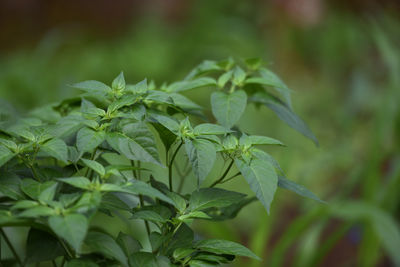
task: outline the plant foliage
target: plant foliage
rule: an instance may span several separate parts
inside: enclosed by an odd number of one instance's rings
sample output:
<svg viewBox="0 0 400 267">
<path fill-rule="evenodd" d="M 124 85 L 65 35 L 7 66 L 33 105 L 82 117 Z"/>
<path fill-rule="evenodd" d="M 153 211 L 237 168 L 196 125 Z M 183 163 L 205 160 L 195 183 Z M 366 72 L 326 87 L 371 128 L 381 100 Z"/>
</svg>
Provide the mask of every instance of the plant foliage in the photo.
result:
<svg viewBox="0 0 400 267">
<path fill-rule="evenodd" d="M 315 136 L 292 109 L 289 89 L 273 72 L 261 66 L 260 60 L 252 59 L 240 65 L 230 59 L 222 62 L 206 61 L 197 67 L 183 80 L 159 87 L 146 79 L 136 84 L 127 84 L 122 71 L 109 86 L 99 81 L 84 81 L 71 86 L 82 91 L 79 97 L 41 108 L 16 121 L 2 121 L 0 132 L 0 227 L 29 226 L 26 257 L 22 259 L 14 250 L 15 263 L 20 265 L 50 261 L 55 265 L 85 266 L 214 266 L 230 262 L 237 256 L 259 259 L 255 254 L 240 244 L 228 240 L 198 239 L 190 227 L 193 220 L 225 220 L 234 218 L 239 211 L 255 199 L 244 194 L 215 187 L 242 175 L 268 213 L 277 188 L 282 187 L 303 196 L 320 201 L 315 195 L 302 186 L 287 179 L 279 165 L 261 146 L 284 146 L 281 142 L 270 137 L 251 135 L 240 130 L 238 123 L 248 104 L 265 105 L 290 126 L 317 143 Z M 145 221 L 150 248 L 146 248 L 132 236 L 122 232 L 115 236 L 92 225 L 97 213 Z M 205 87 L 214 89 L 210 96 L 213 118 L 207 119 L 202 108 L 184 95 L 185 91 Z M 179 175 L 175 169 L 177 153 L 185 154 L 194 176 Z M 208 177 L 218 157 L 223 159 L 227 166 L 220 177 Z M 194 192 L 182 193 L 182 182 L 193 184 Z M 164 170 L 161 176 L 153 171 L 153 165 Z M 7 236 L 2 229 L 1 235 L 7 240 Z M 213 179 L 210 184 L 205 183 L 207 178 Z M 160 150 L 166 154 L 161 158 Z"/>
</svg>

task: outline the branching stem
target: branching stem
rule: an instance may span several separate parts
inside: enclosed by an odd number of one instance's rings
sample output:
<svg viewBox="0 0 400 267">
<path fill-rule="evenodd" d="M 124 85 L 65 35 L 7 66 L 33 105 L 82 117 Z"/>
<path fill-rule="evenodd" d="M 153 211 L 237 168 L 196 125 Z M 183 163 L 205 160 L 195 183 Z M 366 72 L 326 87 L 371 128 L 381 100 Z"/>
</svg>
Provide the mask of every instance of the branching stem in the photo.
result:
<svg viewBox="0 0 400 267">
<path fill-rule="evenodd" d="M 168 164 L 168 176 L 169 184 L 169 188 L 171 192 L 173 191 L 172 174 L 172 169 L 174 160 L 179 150 L 183 144 L 183 141 L 181 141 L 179 145 L 173 154 L 169 163 Z"/>
<path fill-rule="evenodd" d="M 234 161 L 232 158 L 231 161 L 229 165 L 225 171 L 219 179 L 214 182 L 214 183 L 210 185 L 210 189 L 211 188 L 220 183 L 222 183 L 223 180 L 229 172 L 232 166 L 233 166 Z"/>
</svg>

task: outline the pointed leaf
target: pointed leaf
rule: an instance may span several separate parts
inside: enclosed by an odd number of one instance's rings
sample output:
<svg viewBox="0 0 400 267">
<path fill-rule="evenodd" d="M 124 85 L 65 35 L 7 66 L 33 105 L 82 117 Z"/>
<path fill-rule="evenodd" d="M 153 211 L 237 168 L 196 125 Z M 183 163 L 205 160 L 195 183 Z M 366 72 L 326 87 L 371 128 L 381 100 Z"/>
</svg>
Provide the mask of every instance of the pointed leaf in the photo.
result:
<svg viewBox="0 0 400 267">
<path fill-rule="evenodd" d="M 245 110 L 247 102 L 247 95 L 243 90 L 239 90 L 229 94 L 222 92 L 216 92 L 212 93 L 211 98 L 212 113 L 219 123 L 227 128 L 231 128 L 234 124 L 238 122 L 242 115 Z"/>
<path fill-rule="evenodd" d="M 210 208 L 217 208 L 229 206 L 235 203 L 239 203 L 246 195 L 239 193 L 222 189 L 216 188 L 203 188 L 193 192 L 190 198 L 189 205 L 190 210 L 194 211 L 199 210 L 204 210 Z"/>
<path fill-rule="evenodd" d="M 207 123 L 197 125 L 194 129 L 194 134 L 197 135 L 216 135 L 225 134 L 231 132 L 230 130 L 225 128 L 225 127 L 215 124 Z"/>
<path fill-rule="evenodd" d="M 83 161 L 85 165 L 96 172 L 102 177 L 105 175 L 105 170 L 103 166 L 99 163 L 93 160 L 86 159 L 82 158 L 81 160 Z"/>
<path fill-rule="evenodd" d="M 213 167 L 216 157 L 216 150 L 214 145 L 209 141 L 202 139 L 196 140 L 186 140 L 185 143 L 186 152 L 189 158 L 189 160 L 192 166 L 193 171 L 195 175 L 198 179 L 198 185 L 200 186 L 207 176 Z"/>
<path fill-rule="evenodd" d="M 235 162 L 236 166 L 249 184 L 252 190 L 263 205 L 269 214 L 269 212 L 271 203 L 273 199 L 277 186 L 278 182 L 278 178 L 273 166 L 267 161 L 262 161 L 258 159 L 254 159 L 248 164 L 244 161 L 236 158 Z"/>
<path fill-rule="evenodd" d="M 278 186 L 285 189 L 289 190 L 301 196 L 315 200 L 322 203 L 327 203 L 318 197 L 312 192 L 302 185 L 296 183 L 290 180 L 283 176 L 279 175 L 278 178 Z"/>
<path fill-rule="evenodd" d="M 105 84 L 101 82 L 92 80 L 88 80 L 90 81 L 85 81 L 78 83 L 72 85 L 72 87 L 80 89 L 89 93 L 101 93 L 105 95 L 106 94 L 111 91 L 111 88 Z"/>
<path fill-rule="evenodd" d="M 53 139 L 49 141 L 40 146 L 40 151 L 44 152 L 50 156 L 55 158 L 61 161 L 66 162 L 68 161 L 68 150 L 67 146 L 63 140 L 59 139 Z"/>
<path fill-rule="evenodd" d="M 51 229 L 60 237 L 66 240 L 75 250 L 79 252 L 83 241 L 86 235 L 88 227 L 88 222 L 87 218 L 83 215 L 79 214 L 68 214 L 64 216 L 54 216 L 49 218 L 48 222 Z"/>
<path fill-rule="evenodd" d="M 200 250 L 218 254 L 227 254 L 232 255 L 249 257 L 254 259 L 261 260 L 260 258 L 247 248 L 235 242 L 225 240 L 213 239 L 207 239 L 209 240 L 204 240 L 200 241 L 195 244 L 195 247 Z"/>
</svg>

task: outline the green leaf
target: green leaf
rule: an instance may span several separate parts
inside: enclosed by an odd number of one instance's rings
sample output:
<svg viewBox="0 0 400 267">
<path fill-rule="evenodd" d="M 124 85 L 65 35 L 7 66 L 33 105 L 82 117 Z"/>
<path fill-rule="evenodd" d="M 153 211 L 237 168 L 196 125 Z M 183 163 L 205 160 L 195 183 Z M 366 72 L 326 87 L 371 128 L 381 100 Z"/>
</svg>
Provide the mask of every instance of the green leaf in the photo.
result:
<svg viewBox="0 0 400 267">
<path fill-rule="evenodd" d="M 84 177 L 72 177 L 68 178 L 57 178 L 57 180 L 75 187 L 83 189 L 89 189 L 91 185 L 91 181 L 88 178 Z"/>
<path fill-rule="evenodd" d="M 181 259 L 182 259 L 188 256 L 194 252 L 195 252 L 195 250 L 191 248 L 180 248 L 176 249 L 173 253 L 173 257 L 178 260 Z"/>
<path fill-rule="evenodd" d="M 50 203 L 53 200 L 56 193 L 57 188 L 58 184 L 53 182 L 52 182 L 52 185 L 51 185 L 40 192 L 39 198 L 38 196 L 39 201 L 46 203 Z M 51 182 L 47 182 L 50 183 L 51 183 Z"/>
<path fill-rule="evenodd" d="M 241 67 L 237 66 L 236 66 L 233 73 L 233 78 L 232 82 L 236 85 L 241 85 L 245 79 L 246 78 L 246 74 Z"/>
<path fill-rule="evenodd" d="M 278 186 L 285 189 L 289 190 L 301 196 L 315 200 L 322 203 L 327 203 L 318 197 L 312 192 L 302 185 L 296 183 L 290 180 L 283 176 L 279 175 L 278 178 Z"/>
<path fill-rule="evenodd" d="M 68 161 L 68 150 L 67 146 L 63 140 L 59 139 L 56 138 L 49 141 L 40 146 L 40 151 L 44 152 L 50 156 L 55 158 L 61 161 L 66 162 Z"/>
<path fill-rule="evenodd" d="M 195 247 L 200 250 L 218 254 L 227 254 L 239 256 L 243 256 L 259 260 L 261 260 L 260 258 L 247 248 L 243 246 L 242 245 L 231 241 L 215 239 L 207 239 L 209 240 L 204 240 L 200 241 L 195 244 Z"/>
<path fill-rule="evenodd" d="M 100 131 L 100 132 L 95 131 L 89 128 L 85 127 L 80 130 L 77 134 L 77 138 L 76 145 L 81 157 L 85 152 L 90 152 L 92 151 L 102 143 L 105 139 L 105 133 Z"/>
<path fill-rule="evenodd" d="M 124 95 L 119 99 L 110 104 L 107 110 L 107 113 L 110 114 L 126 106 L 130 106 L 137 102 L 137 96 L 133 95 Z"/>
<path fill-rule="evenodd" d="M 257 136 L 251 135 L 253 136 L 248 136 L 249 140 L 249 142 L 253 145 L 279 145 L 284 146 L 284 144 L 280 141 L 273 138 L 268 137 L 264 136 Z"/>
<path fill-rule="evenodd" d="M 27 200 L 22 200 L 15 202 L 15 203 L 11 208 L 12 210 L 21 209 L 27 209 L 35 207 L 39 205 L 39 203 L 35 201 Z"/>
<path fill-rule="evenodd" d="M 167 87 L 166 91 L 169 92 L 178 92 L 185 91 L 201 87 L 210 86 L 215 86 L 217 82 L 213 79 L 208 77 L 202 77 L 193 80 L 183 81 L 173 83 Z"/>
<path fill-rule="evenodd" d="M 181 212 L 185 210 L 186 208 L 186 201 L 183 197 L 178 194 L 174 192 L 166 191 L 167 196 L 174 202 L 174 206 L 178 209 L 177 210 Z"/>
<path fill-rule="evenodd" d="M 172 99 L 174 104 L 179 107 L 183 109 L 192 110 L 200 110 L 203 108 L 188 98 L 180 94 L 176 93 L 170 93 L 169 95 Z"/>
<path fill-rule="evenodd" d="M 152 162 L 157 164 L 161 164 L 160 163 L 159 155 L 155 139 L 153 134 L 148 127 L 146 123 L 142 122 L 137 123 L 131 123 L 124 125 L 122 129 L 123 133 L 140 145 L 146 153 L 141 156 L 137 156 L 139 160 L 142 160 L 146 162 L 145 157 L 148 158 L 146 154 L 150 154 L 152 159 L 147 162 Z M 140 152 L 140 150 L 137 150 L 136 153 Z"/>
<path fill-rule="evenodd" d="M 84 215 L 80 214 L 68 214 L 64 216 L 54 216 L 49 218 L 48 222 L 50 227 L 54 232 L 56 234 L 60 237 L 64 239 L 79 253 L 82 243 L 85 238 L 88 228 L 88 224 L 89 224 L 87 219 Z"/>
<path fill-rule="evenodd" d="M 189 262 L 189 266 L 192 267 L 213 267 L 218 266 L 221 264 L 215 263 L 214 263 L 207 261 L 198 260 L 194 259 L 195 260 L 190 260 Z"/>
<path fill-rule="evenodd" d="M 102 177 L 105 175 L 105 169 L 101 164 L 96 161 L 82 158 L 81 160 L 83 161 L 85 165 L 96 172 Z"/>
<path fill-rule="evenodd" d="M 218 87 L 223 88 L 227 82 L 231 79 L 233 74 L 233 70 L 227 72 L 222 74 L 218 79 L 217 83 Z"/>
<path fill-rule="evenodd" d="M 229 94 L 222 92 L 215 92 L 211 94 L 211 102 L 212 112 L 214 116 L 218 121 L 219 123 L 227 128 L 231 128 L 234 124 L 238 122 L 242 115 L 245 110 L 247 101 L 247 97 L 246 93 L 242 90 L 238 90 L 234 92 Z"/>
<path fill-rule="evenodd" d="M 171 117 L 155 112 L 149 112 L 150 118 L 152 120 L 160 124 L 176 135 L 179 133 L 180 126 L 178 122 L 174 119 Z"/>
<path fill-rule="evenodd" d="M 16 154 L 11 151 L 11 150 L 6 147 L 2 145 L 0 145 L 0 167 L 6 163 L 16 155 Z"/>
<path fill-rule="evenodd" d="M 306 123 L 291 110 L 287 104 L 276 98 L 264 92 L 260 93 L 257 93 L 252 96 L 251 99 L 254 102 L 261 103 L 265 105 L 273 111 L 280 119 L 286 123 L 291 127 L 302 134 L 306 137 L 310 139 L 318 146 L 318 140 L 309 128 Z"/>
<path fill-rule="evenodd" d="M 90 81 L 85 81 L 78 83 L 72 85 L 72 87 L 80 89 L 89 93 L 100 93 L 105 95 L 106 94 L 110 92 L 111 92 L 111 88 L 105 84 L 101 82 L 92 80 L 88 80 Z"/>
<path fill-rule="evenodd" d="M 99 253 L 105 255 L 106 257 L 114 259 L 120 262 L 124 266 L 128 266 L 128 261 L 122 249 L 118 244 L 112 237 L 107 234 L 99 232 L 92 231 L 88 233 L 84 243 L 86 247 L 84 253 Z"/>
<path fill-rule="evenodd" d="M 254 159 L 248 164 L 244 161 L 239 159 L 235 159 L 235 164 L 250 186 L 250 187 L 267 211 L 269 214 L 270 206 L 277 188 L 278 178 L 273 166 L 267 161 L 262 161 L 258 159 Z"/>
<path fill-rule="evenodd" d="M 194 211 L 199 210 L 204 210 L 210 208 L 216 208 L 225 207 L 231 205 L 235 203 L 239 203 L 246 195 L 239 193 L 222 189 L 216 188 L 203 188 L 193 192 L 190 198 L 189 202 L 189 206 L 190 210 Z"/>
<path fill-rule="evenodd" d="M 54 186 L 55 182 L 53 181 L 49 181 L 44 183 L 40 183 L 35 180 L 28 178 L 27 179 L 23 179 L 21 185 L 21 190 L 32 199 L 38 199 L 41 193 L 47 189 L 48 188 Z"/>
<path fill-rule="evenodd" d="M 180 216 L 179 215 L 178 220 L 185 221 L 186 223 L 186 221 L 198 218 L 201 219 L 211 219 L 211 217 L 205 213 L 201 211 L 195 211 L 188 213 Z"/>
<path fill-rule="evenodd" d="M 53 136 L 58 137 L 64 137 L 72 135 L 74 133 L 79 130 L 83 126 L 85 119 L 81 116 L 73 114 L 67 116 L 62 118 L 54 125 L 49 127 L 49 131 Z"/>
<path fill-rule="evenodd" d="M 0 193 L 12 199 L 17 200 L 24 199 L 25 197 L 23 193 L 20 188 L 21 182 L 21 180 L 17 177 L 13 175 L 6 173 L 2 174 L 6 177 L 1 177 L 3 175 L 0 175 L 0 189 Z"/>
<path fill-rule="evenodd" d="M 128 85 L 126 86 L 126 90 L 131 92 L 135 94 L 142 94 L 146 93 L 148 89 L 147 80 L 148 79 L 144 79 L 144 80 L 134 85 Z"/>
<path fill-rule="evenodd" d="M 1 146 L 2 145 L 9 149 L 13 151 L 17 150 L 17 145 L 14 141 L 1 138 L 0 139 L 0 148 Z"/>
<path fill-rule="evenodd" d="M 130 262 L 132 267 L 162 267 L 157 263 L 157 259 L 156 257 L 153 253 L 145 252 L 135 252 L 130 258 Z"/>
<path fill-rule="evenodd" d="M 26 244 L 27 245 L 26 250 L 26 259 L 27 263 L 33 263 L 45 261 L 50 261 L 64 255 L 64 250 L 55 237 L 44 231 L 39 230 L 32 228 L 29 231 Z"/>
<path fill-rule="evenodd" d="M 254 70 L 258 70 L 262 63 L 262 60 L 259 58 L 249 58 L 245 60 L 246 65 L 249 69 Z"/>
<path fill-rule="evenodd" d="M 161 91 L 152 90 L 150 91 L 149 91 L 145 99 L 147 100 L 145 101 L 151 101 L 157 103 L 164 104 L 168 104 L 172 105 L 174 104 L 173 100 L 169 94 L 165 92 Z"/>
<path fill-rule="evenodd" d="M 122 232 L 119 232 L 118 236 L 116 240 L 116 241 L 123 250 L 126 256 L 127 255 L 128 256 L 132 254 L 141 250 L 142 248 L 141 244 L 135 239 L 129 235 L 126 234 Z"/>
<path fill-rule="evenodd" d="M 112 89 L 116 91 L 123 91 L 125 88 L 126 83 L 125 82 L 124 76 L 122 70 L 121 73 L 113 80 L 112 85 Z"/>
<path fill-rule="evenodd" d="M 134 219 L 140 219 L 157 223 L 164 223 L 167 221 L 157 213 L 153 211 L 149 210 L 140 210 L 136 212 L 135 212 L 131 218 Z"/>
<path fill-rule="evenodd" d="M 109 191 L 120 192 L 137 195 L 142 194 L 150 197 L 157 198 L 173 205 L 174 203 L 171 199 L 156 189 L 145 183 L 141 181 L 135 180 L 131 180 L 131 181 L 126 184 L 127 185 L 120 186 L 113 184 L 104 184 L 101 186 L 101 190 L 104 191 Z"/>
<path fill-rule="evenodd" d="M 138 160 L 144 162 L 148 162 L 160 165 L 162 164 L 158 160 L 158 151 L 156 155 L 155 149 L 152 143 L 145 137 L 139 138 L 141 139 L 134 140 L 127 136 L 123 134 L 119 133 L 108 133 L 107 137 L 107 141 L 111 147 L 126 157 L 131 160 Z"/>
<path fill-rule="evenodd" d="M 245 81 L 246 84 L 257 84 L 274 87 L 282 96 L 285 102 L 288 103 L 289 108 L 292 109 L 290 90 L 282 81 L 277 75 L 267 69 L 263 68 L 259 70 L 261 77 L 254 77 L 250 78 Z"/>
<path fill-rule="evenodd" d="M 214 145 L 209 141 L 202 139 L 196 140 L 186 140 L 185 143 L 186 152 L 189 158 L 189 160 L 192 166 L 193 171 L 195 175 L 198 179 L 198 186 L 200 186 L 207 176 L 213 167 L 216 157 L 216 150 Z"/>
<path fill-rule="evenodd" d="M 38 206 L 26 210 L 18 214 L 19 217 L 35 218 L 42 217 L 46 217 L 57 214 L 56 213 L 52 208 L 44 206 Z"/>
<path fill-rule="evenodd" d="M 225 127 L 215 124 L 207 123 L 197 125 L 194 129 L 194 134 L 197 135 L 216 135 L 225 134 L 231 132 L 230 130 L 225 128 Z"/>
</svg>

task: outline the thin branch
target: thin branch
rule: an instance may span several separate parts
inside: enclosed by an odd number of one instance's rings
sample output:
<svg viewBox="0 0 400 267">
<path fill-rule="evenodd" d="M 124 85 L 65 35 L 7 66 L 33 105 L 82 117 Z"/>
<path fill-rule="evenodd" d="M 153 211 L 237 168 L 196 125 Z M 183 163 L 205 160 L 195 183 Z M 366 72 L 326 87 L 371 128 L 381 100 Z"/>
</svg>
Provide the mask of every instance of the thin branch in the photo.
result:
<svg viewBox="0 0 400 267">
<path fill-rule="evenodd" d="M 10 241 L 2 228 L 0 228 L 0 233 L 3 237 L 6 243 L 10 249 L 15 258 L 20 266 L 23 266 L 23 264 L 15 249 Z"/>
<path fill-rule="evenodd" d="M 175 151 L 171 158 L 170 162 L 168 164 L 168 176 L 169 184 L 169 188 L 171 192 L 173 191 L 172 178 L 172 169 L 174 160 L 179 150 L 183 144 L 183 141 L 181 141 L 181 142 Z"/>
<path fill-rule="evenodd" d="M 213 187 L 218 184 L 221 183 L 226 176 L 229 172 L 234 162 L 232 158 L 231 161 L 229 165 L 225 171 L 219 179 L 214 182 L 214 183 L 210 185 L 210 188 Z"/>
</svg>

